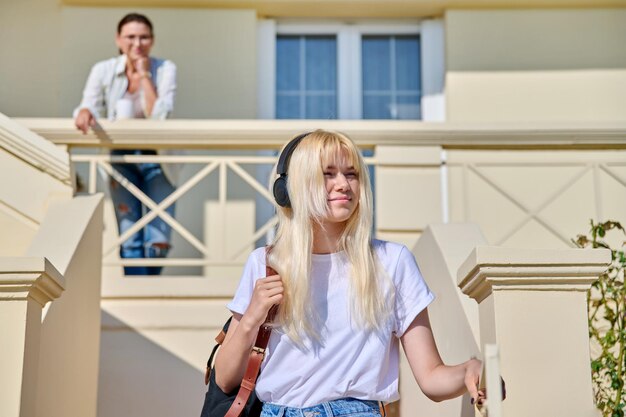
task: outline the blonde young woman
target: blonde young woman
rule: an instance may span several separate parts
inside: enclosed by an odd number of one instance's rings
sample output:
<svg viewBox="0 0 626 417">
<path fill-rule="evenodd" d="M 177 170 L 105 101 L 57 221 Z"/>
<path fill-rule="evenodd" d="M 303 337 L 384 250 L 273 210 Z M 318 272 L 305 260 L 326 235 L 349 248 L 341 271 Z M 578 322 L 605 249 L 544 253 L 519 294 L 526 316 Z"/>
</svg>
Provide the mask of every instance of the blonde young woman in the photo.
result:
<svg viewBox="0 0 626 417">
<path fill-rule="evenodd" d="M 228 306 L 234 315 L 225 340 L 216 358 L 215 373 L 217 385 L 225 392 L 230 392 L 240 384 L 258 330 L 273 305 L 279 306 L 262 370 L 257 381 L 256 392 L 263 405 L 262 417 L 335 416 L 358 413 L 360 417 L 380 416 L 379 403 L 398 400 L 399 344 L 403 346 L 414 375 L 422 391 L 435 402 L 453 398 L 469 392 L 473 400 L 483 401 L 485 394 L 477 389 L 481 364 L 476 358 L 455 366 L 444 365 L 435 344 L 426 307 L 435 299 L 422 277 L 411 252 L 401 244 L 372 239 L 372 197 L 368 172 L 359 151 L 351 140 L 343 134 L 319 130 L 299 137 L 288 145 L 281 156 L 288 197 L 285 207 L 278 207 L 279 227 L 267 261 L 279 274 L 265 277 L 266 249 L 258 248 L 248 258 L 236 296 Z"/>
</svg>

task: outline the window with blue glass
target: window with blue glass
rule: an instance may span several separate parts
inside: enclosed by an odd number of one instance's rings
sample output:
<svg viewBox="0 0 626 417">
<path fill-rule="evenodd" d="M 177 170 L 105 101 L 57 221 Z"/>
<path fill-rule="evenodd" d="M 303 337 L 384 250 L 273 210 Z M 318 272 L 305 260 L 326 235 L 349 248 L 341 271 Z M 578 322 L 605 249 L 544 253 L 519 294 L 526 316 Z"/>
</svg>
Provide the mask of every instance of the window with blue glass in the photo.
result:
<svg viewBox="0 0 626 417">
<path fill-rule="evenodd" d="M 423 118 L 422 99 L 422 55 L 420 29 L 417 24 L 396 25 L 392 24 L 381 25 L 373 24 L 349 25 L 302 25 L 303 33 L 299 32 L 298 24 L 286 24 L 277 29 L 275 48 L 275 99 L 272 103 L 272 110 L 264 113 L 267 117 L 281 119 L 398 119 L 418 120 Z M 429 69 L 433 72 L 432 64 Z"/>
<path fill-rule="evenodd" d="M 337 102 L 337 41 L 336 36 L 328 35 L 317 36 L 279 35 L 276 41 L 276 119 L 338 119 Z"/>
<path fill-rule="evenodd" d="M 363 36 L 361 40 L 362 72 L 362 119 L 421 119 L 420 103 L 421 99 L 420 46 L 420 36 Z"/>
</svg>

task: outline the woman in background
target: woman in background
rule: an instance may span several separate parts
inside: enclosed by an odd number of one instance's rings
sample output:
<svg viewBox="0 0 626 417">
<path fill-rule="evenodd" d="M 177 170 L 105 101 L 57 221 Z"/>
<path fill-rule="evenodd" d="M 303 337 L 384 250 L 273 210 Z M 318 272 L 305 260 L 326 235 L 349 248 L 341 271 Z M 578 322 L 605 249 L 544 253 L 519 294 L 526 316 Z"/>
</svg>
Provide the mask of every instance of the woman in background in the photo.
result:
<svg viewBox="0 0 626 417">
<path fill-rule="evenodd" d="M 153 25 L 146 16 L 134 12 L 123 17 L 118 24 L 115 42 L 120 52 L 119 56 L 96 63 L 91 70 L 83 94 L 82 102 L 74 112 L 75 126 L 85 134 L 100 118 L 115 120 L 132 118 L 165 119 L 172 113 L 176 88 L 176 65 L 168 60 L 151 57 L 150 52 L 154 42 Z M 136 164 L 116 163 L 112 166 L 157 204 L 173 192 L 176 180 L 174 169 L 171 164 L 145 163 Z M 154 220 L 125 240 L 121 246 L 119 255 L 123 258 L 161 258 L 166 256 L 170 248 L 171 227 L 158 216 Z M 120 236 L 144 215 L 144 209 L 141 202 L 111 177 L 110 190 L 115 209 Z M 126 275 L 158 275 L 162 267 L 125 267 Z M 112 150 L 111 155 L 157 155 L 155 150 Z M 174 203 L 165 211 L 174 216 Z"/>
</svg>

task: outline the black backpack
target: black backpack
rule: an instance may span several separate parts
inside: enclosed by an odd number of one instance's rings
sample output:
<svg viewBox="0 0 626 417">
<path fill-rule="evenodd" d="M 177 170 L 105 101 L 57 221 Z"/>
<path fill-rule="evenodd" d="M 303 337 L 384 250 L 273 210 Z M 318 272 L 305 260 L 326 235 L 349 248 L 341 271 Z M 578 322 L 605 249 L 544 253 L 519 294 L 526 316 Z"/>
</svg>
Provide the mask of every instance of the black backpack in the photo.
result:
<svg viewBox="0 0 626 417">
<path fill-rule="evenodd" d="M 227 320 L 222 330 L 215 339 L 217 343 L 213 349 L 207 363 L 205 375 L 205 384 L 208 384 L 208 389 L 206 393 L 202 410 L 201 417 L 224 417 L 235 400 L 240 387 L 235 388 L 231 393 L 224 393 L 216 383 L 215 380 L 214 358 L 217 351 L 221 345 L 228 330 L 232 317 Z M 242 417 L 259 417 L 262 409 L 262 402 L 258 400 L 256 395 L 253 391 L 240 415 Z"/>
</svg>

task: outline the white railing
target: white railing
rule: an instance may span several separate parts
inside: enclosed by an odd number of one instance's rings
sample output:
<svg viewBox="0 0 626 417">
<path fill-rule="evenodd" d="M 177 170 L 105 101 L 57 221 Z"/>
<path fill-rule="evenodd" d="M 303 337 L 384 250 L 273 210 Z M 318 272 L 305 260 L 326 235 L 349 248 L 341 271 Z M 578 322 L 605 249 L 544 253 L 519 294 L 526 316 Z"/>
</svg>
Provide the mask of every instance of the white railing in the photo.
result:
<svg viewBox="0 0 626 417">
<path fill-rule="evenodd" d="M 89 163 L 89 182 L 88 193 L 96 193 L 96 173 L 99 168 L 118 182 L 150 210 L 145 215 L 123 234 L 117 238 L 113 245 L 104 248 L 104 257 L 118 249 L 123 242 L 158 216 L 171 226 L 175 231 L 201 254 L 206 258 L 202 260 L 182 259 L 125 260 L 122 265 L 148 265 L 152 266 L 185 265 L 202 266 L 212 264 L 229 264 L 228 260 L 234 257 L 227 255 L 226 260 L 214 260 L 206 243 L 201 241 L 178 221 L 164 210 L 175 203 L 188 192 L 215 170 L 219 171 L 219 203 L 225 205 L 227 198 L 227 172 L 229 168 L 236 173 L 262 196 L 269 200 L 270 196 L 267 190 L 254 178 L 240 167 L 244 163 L 264 164 L 273 163 L 275 158 L 253 157 L 246 158 L 201 156 L 152 156 L 148 155 L 124 156 L 92 155 L 72 155 L 72 161 L 76 163 Z M 199 164 L 202 168 L 182 184 L 171 194 L 158 204 L 151 199 L 119 172 L 112 167 L 111 163 L 151 163 L 166 164 Z M 236 251 L 235 256 L 239 255 L 272 227 L 276 221 L 274 216 L 267 223 L 257 230 L 241 249 Z"/>
<path fill-rule="evenodd" d="M 497 345 L 493 344 L 486 344 L 483 349 L 484 361 L 484 370 L 483 374 L 484 382 L 484 386 L 488 394 L 488 398 L 484 406 L 484 410 L 481 410 L 482 415 L 490 417 L 502 417 L 502 405 L 503 395 L 501 383 L 499 356 L 499 350 Z"/>
<path fill-rule="evenodd" d="M 71 119 L 14 119 L 37 133 L 72 151 L 72 163 L 88 167 L 84 172 L 88 192 L 105 191 L 109 187 L 97 177 L 114 177 L 150 210 L 129 230 L 120 236 L 115 235 L 109 208 L 109 237 L 104 240 L 104 267 L 136 266 L 141 265 L 171 267 L 163 272 L 170 277 L 177 268 L 183 268 L 185 276 L 210 275 L 208 268 L 235 268 L 243 263 L 243 256 L 271 230 L 276 221 L 267 202 L 272 200 L 267 188 L 266 179 L 278 149 L 294 134 L 319 128 L 346 132 L 361 148 L 374 152 L 368 161 L 376 170 L 377 189 L 386 195 L 376 205 L 377 231 L 382 237 L 400 234 L 414 240 L 430 222 L 467 221 L 480 224 L 490 242 L 497 244 L 519 243 L 520 237 L 533 235 L 531 226 L 544 229 L 559 246 L 567 247 L 572 236 L 585 226 L 588 218 L 604 214 L 601 208 L 608 205 L 602 191 L 608 186 L 601 181 L 612 181 L 626 193 L 626 180 L 620 173 L 626 162 L 626 123 L 586 124 L 511 124 L 507 125 L 430 123 L 401 121 L 353 121 L 187 120 L 102 122 L 94 131 L 85 136 L 75 130 Z M 113 169 L 113 162 L 149 162 L 165 164 L 182 163 L 187 166 L 186 181 L 158 205 Z M 118 245 L 158 215 L 173 228 L 177 243 L 167 259 L 119 259 L 115 253 Z M 527 201 L 516 194 L 514 184 L 501 184 L 499 176 L 492 168 L 506 169 L 510 176 L 525 176 L 529 169 L 539 171 L 546 166 L 561 168 L 562 182 L 539 201 Z M 564 227 L 545 209 L 557 202 L 564 205 L 560 198 L 582 184 L 591 171 L 593 175 L 593 210 L 570 222 L 581 226 Z M 138 155 L 112 156 L 101 152 L 101 148 L 152 149 L 185 149 L 191 151 L 184 155 Z M 473 207 L 485 207 L 479 202 L 483 192 L 492 193 L 503 202 L 500 220 L 488 215 L 484 220 Z M 232 205 L 239 198 L 251 203 L 244 213 L 248 224 L 243 231 L 232 232 Z M 435 173 L 437 177 L 430 185 L 440 196 L 419 201 L 411 196 Z M 393 183 L 405 170 L 413 177 L 399 186 Z M 200 200 L 205 203 L 190 210 L 187 198 Z M 178 201 L 176 216 L 170 216 L 165 209 Z M 247 189 L 244 197 L 232 198 L 232 194 L 243 187 Z M 254 214 L 265 203 L 263 219 Z M 203 184 L 212 180 L 211 196 Z M 390 179 L 397 190 L 389 196 Z M 190 221 L 192 215 L 199 219 Z"/>
<path fill-rule="evenodd" d="M 461 197 L 463 201 L 463 213 L 459 215 L 465 221 L 476 221 L 469 211 L 476 198 L 476 188 L 487 190 L 496 198 L 509 206 L 520 215 L 511 216 L 511 220 L 489 236 L 489 240 L 495 245 L 506 245 L 508 241 L 530 223 L 535 222 L 556 241 L 560 241 L 565 246 L 571 246 L 571 239 L 577 232 L 572 234 L 560 227 L 558 220 L 549 209 L 566 195 L 578 194 L 584 203 L 588 202 L 590 207 L 588 218 L 605 219 L 607 215 L 614 216 L 620 210 L 611 210 L 611 194 L 620 191 L 626 196 L 626 177 L 619 172 L 626 167 L 626 153 L 600 151 L 594 152 L 576 151 L 576 147 L 572 146 L 569 152 L 563 152 L 546 158 L 545 152 L 528 151 L 525 156 L 499 152 L 484 152 L 481 156 L 468 155 L 462 151 L 449 151 L 448 170 L 456 169 L 456 179 L 465 183 Z M 544 182 L 535 184 L 522 191 L 501 180 L 501 172 L 506 170 L 510 173 L 517 172 L 520 177 L 531 170 L 539 170 L 550 168 L 557 181 L 544 175 Z M 467 185 L 469 177 L 474 179 L 473 189 Z M 580 227 L 585 228 L 586 224 L 581 223 Z"/>
<path fill-rule="evenodd" d="M 189 267 L 230 266 L 241 265 L 241 257 L 249 252 L 251 247 L 271 231 L 277 222 L 277 215 L 272 215 L 249 235 L 240 240 L 234 249 L 226 251 L 211 247 L 208 241 L 200 239 L 177 219 L 165 211 L 169 207 L 195 188 L 212 173 L 217 172 L 218 191 L 217 195 L 218 211 L 224 215 L 227 211 L 227 205 L 229 188 L 228 173 L 234 174 L 255 192 L 255 197 L 272 204 L 273 198 L 266 185 L 257 177 L 247 171 L 246 167 L 269 167 L 276 163 L 277 156 L 251 156 L 181 155 L 174 156 L 166 155 L 137 155 L 75 154 L 71 156 L 72 162 L 79 166 L 83 164 L 87 164 L 87 192 L 91 194 L 98 192 L 97 180 L 98 172 L 102 174 L 104 183 L 108 183 L 107 177 L 111 177 L 124 187 L 144 205 L 148 208 L 148 212 L 131 227 L 104 248 L 103 255 L 106 259 L 118 251 L 122 243 L 158 216 L 172 228 L 185 241 L 199 253 L 200 257 L 152 258 L 107 260 L 105 266 L 185 266 Z M 140 163 L 183 164 L 189 167 L 195 165 L 197 170 L 168 196 L 158 204 L 144 193 L 121 173 L 112 166 L 113 163 Z M 375 164 L 374 158 L 366 158 L 366 163 Z M 227 230 L 222 228 L 223 239 L 225 242 Z"/>
</svg>

